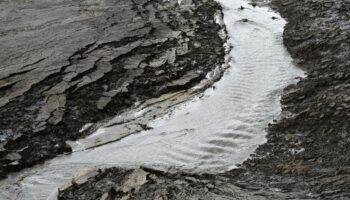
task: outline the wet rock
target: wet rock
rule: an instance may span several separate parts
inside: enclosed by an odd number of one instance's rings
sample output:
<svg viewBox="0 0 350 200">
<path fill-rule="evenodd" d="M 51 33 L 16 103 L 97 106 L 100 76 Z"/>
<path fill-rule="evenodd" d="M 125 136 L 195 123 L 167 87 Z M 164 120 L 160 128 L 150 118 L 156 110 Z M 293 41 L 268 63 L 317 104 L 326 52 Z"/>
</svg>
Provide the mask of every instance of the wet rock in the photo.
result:
<svg viewBox="0 0 350 200">
<path fill-rule="evenodd" d="M 73 184 L 70 182 L 64 185 L 59 188 L 58 189 L 59 192 L 62 192 L 67 190 L 72 187 L 73 187 Z"/>
<path fill-rule="evenodd" d="M 151 0 L 133 1 L 126 0 L 116 1 L 111 0 L 78 2 L 34 0 L 15 5 L 10 2 L 0 2 L 0 15 L 5 19 L 0 21 L 0 38 L 1 48 L 6 50 L 0 57 L 0 144 L 4 149 L 0 151 L 4 158 L 11 152 L 15 152 L 27 146 L 25 153 L 21 153 L 19 168 L 29 166 L 69 150 L 68 146 L 64 145 L 66 140 L 73 140 L 88 135 L 92 129 L 80 130 L 86 124 L 106 120 L 132 107 L 135 103 L 158 97 L 163 94 L 190 88 L 201 81 L 205 75 L 224 63 L 224 41 L 218 33 L 223 27 L 215 22 L 215 16 L 221 13 L 220 6 L 212 0 L 208 1 L 184 1 L 180 4 L 176 1 Z M 0 172 L 5 174 L 11 161 L 7 159 L 0 159 Z M 18 10 L 10 14 L 9 10 Z"/>
<path fill-rule="evenodd" d="M 6 155 L 5 159 L 9 160 L 10 161 L 14 161 L 19 160 L 23 157 L 19 154 L 17 153 L 10 153 Z"/>
<path fill-rule="evenodd" d="M 82 199 L 86 200 L 93 199 L 107 199 L 157 199 L 161 200 L 168 199 L 212 199 L 241 200 L 250 199 L 254 200 L 277 199 L 282 199 L 287 198 L 282 193 L 274 192 L 252 192 L 237 186 L 233 183 L 222 177 L 194 175 L 179 173 L 175 174 L 158 171 L 150 169 L 138 169 L 132 170 L 115 168 L 111 168 L 103 171 L 94 178 L 89 180 L 87 184 L 81 185 L 77 187 L 71 187 L 60 191 L 58 195 L 58 199 L 75 199 L 77 200 Z M 115 183 L 118 187 L 114 186 Z"/>
<path fill-rule="evenodd" d="M 348 97 L 350 90 L 347 86 L 348 82 L 349 64 L 350 42 L 344 35 L 348 35 L 350 15 L 344 14 L 350 12 L 350 3 L 345 0 L 334 0 L 326 1 L 318 0 L 296 1 L 273 0 L 270 5 L 279 11 L 288 21 L 283 36 L 285 45 L 292 56 L 298 63 L 302 67 L 308 72 L 308 76 L 295 85 L 286 88 L 282 100 L 283 112 L 288 113 L 290 117 L 286 117 L 269 126 L 268 142 L 258 148 L 256 157 L 248 160 L 242 167 L 247 171 L 239 175 L 246 180 L 251 179 L 253 183 L 268 184 L 271 188 L 274 182 L 280 190 L 286 190 L 292 195 L 299 193 L 309 194 L 304 198 L 341 199 L 347 197 L 350 193 L 347 174 L 336 175 L 339 168 L 350 166 L 349 132 L 350 126 L 349 110 L 347 108 Z"/>
<path fill-rule="evenodd" d="M 110 199 L 109 194 L 108 193 L 104 193 L 100 199 L 101 200 L 106 200 Z"/>
<path fill-rule="evenodd" d="M 89 167 L 91 168 L 86 168 L 81 170 L 76 174 L 74 176 L 72 180 L 72 184 L 78 186 L 83 184 L 87 182 L 89 178 L 96 176 L 98 174 L 98 170 L 94 167 Z"/>
<path fill-rule="evenodd" d="M 3 129 L 5 130 L 0 130 L 0 142 L 2 142 L 6 141 L 10 138 L 14 136 L 14 134 L 12 130 L 13 129 Z"/>
<path fill-rule="evenodd" d="M 6 167 L 8 171 L 13 172 L 19 170 L 21 167 L 22 169 L 22 167 L 21 163 L 17 160 L 15 161 L 14 161 L 8 164 Z"/>
<path fill-rule="evenodd" d="M 135 192 L 135 193 L 139 192 L 140 187 L 145 184 L 147 183 L 147 177 L 148 173 L 141 169 L 134 170 L 131 174 L 127 176 L 125 182 L 121 185 L 114 187 L 114 190 L 117 192 L 121 192 L 126 193 Z"/>
</svg>

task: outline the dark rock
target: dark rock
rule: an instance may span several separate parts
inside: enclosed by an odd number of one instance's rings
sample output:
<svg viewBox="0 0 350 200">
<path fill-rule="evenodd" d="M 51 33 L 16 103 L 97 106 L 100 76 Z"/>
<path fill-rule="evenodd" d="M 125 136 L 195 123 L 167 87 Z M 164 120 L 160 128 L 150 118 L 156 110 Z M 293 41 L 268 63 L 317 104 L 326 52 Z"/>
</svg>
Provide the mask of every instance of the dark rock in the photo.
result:
<svg viewBox="0 0 350 200">
<path fill-rule="evenodd" d="M 283 35 L 285 45 L 295 60 L 308 72 L 308 76 L 295 85 L 286 88 L 282 99 L 283 107 L 283 112 L 290 113 L 292 117 L 287 117 L 269 126 L 268 142 L 258 148 L 256 156 L 246 162 L 243 166 L 247 172 L 239 175 L 244 179 L 262 185 L 266 184 L 272 187 L 272 183 L 276 183 L 277 187 L 281 189 L 288 188 L 292 196 L 298 193 L 310 194 L 309 198 L 313 199 L 322 193 L 322 199 L 346 199 L 350 194 L 348 178 L 348 172 L 336 177 L 338 169 L 350 167 L 350 120 L 346 102 L 350 93 L 350 88 L 346 87 L 349 83 L 349 79 L 345 78 L 349 72 L 350 54 L 350 41 L 347 37 L 350 29 L 347 24 L 350 20 L 350 3 L 345 0 L 309 0 L 303 1 L 291 0 L 287 1 L 281 0 L 273 0 L 271 6 L 279 11 L 288 22 Z M 298 134 L 298 140 L 294 137 Z M 328 177 L 323 179 L 318 177 Z"/>
<path fill-rule="evenodd" d="M 6 1 L 0 3 L 0 15 L 5 17 L 0 22 L 0 31 L 1 49 L 7 49 L 0 56 L 1 65 L 0 84 L 0 132 L 1 156 L 11 159 L 0 159 L 0 173 L 5 173 L 8 167 L 12 171 L 35 164 L 58 154 L 72 150 L 65 144 L 65 140 L 73 140 L 88 135 L 90 129 L 79 131 L 86 123 L 94 123 L 110 118 L 140 102 L 168 93 L 189 88 L 198 83 L 211 71 L 224 63 L 223 39 L 219 35 L 220 25 L 215 23 L 214 16 L 220 13 L 220 6 L 213 1 L 186 1 L 178 5 L 177 1 L 149 0 L 134 1 L 126 0 L 115 1 L 111 0 L 97 1 L 47 1 L 36 0 L 19 4 Z M 13 155 L 8 153 L 17 151 L 25 147 L 25 151 L 21 152 L 20 164 L 12 163 Z M 18 10 L 9 14 L 8 10 Z"/>
<path fill-rule="evenodd" d="M 206 176 L 186 174 L 178 174 L 166 173 L 149 169 L 137 169 L 133 170 L 129 169 L 111 168 L 103 171 L 94 177 L 89 179 L 87 183 L 76 187 L 66 187 L 60 190 L 58 196 L 59 200 L 66 200 L 73 199 L 77 200 L 114 199 L 137 199 L 141 200 L 150 199 L 160 200 L 169 199 L 215 199 L 238 200 L 244 200 L 248 199 L 255 200 L 282 199 L 287 197 L 280 193 L 273 194 L 273 192 L 254 192 L 248 193 L 247 190 L 237 186 L 232 182 L 221 177 L 215 178 L 215 182 L 213 182 L 214 176 Z"/>
</svg>

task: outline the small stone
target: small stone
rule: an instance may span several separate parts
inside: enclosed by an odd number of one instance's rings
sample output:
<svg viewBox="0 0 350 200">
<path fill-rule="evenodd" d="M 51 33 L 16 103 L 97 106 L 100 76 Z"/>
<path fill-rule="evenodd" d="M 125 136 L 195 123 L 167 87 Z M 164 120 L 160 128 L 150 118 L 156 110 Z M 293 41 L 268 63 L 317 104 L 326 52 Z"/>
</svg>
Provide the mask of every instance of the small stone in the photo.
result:
<svg viewBox="0 0 350 200">
<path fill-rule="evenodd" d="M 108 193 L 104 193 L 100 199 L 101 200 L 108 200 L 109 198 L 109 194 Z"/>
<path fill-rule="evenodd" d="M 75 175 L 73 179 L 72 178 L 72 183 L 75 185 L 81 185 L 87 182 L 89 178 L 96 176 L 98 173 L 97 169 L 94 167 L 89 167 L 84 169 L 83 169 L 76 174 Z"/>
<path fill-rule="evenodd" d="M 17 161 L 13 161 L 15 162 L 12 162 L 8 165 L 11 166 L 18 166 L 20 163 Z"/>
<path fill-rule="evenodd" d="M 196 183 L 200 181 L 199 180 L 193 177 L 185 177 L 185 180 Z"/>
<path fill-rule="evenodd" d="M 12 129 L 7 129 L 3 130 L 0 130 L 0 142 L 5 141 L 9 138 L 13 137 L 14 135 L 14 131 L 13 133 Z"/>
<path fill-rule="evenodd" d="M 186 181 L 182 180 L 177 180 L 173 182 L 177 185 L 188 185 L 188 183 Z"/>
<path fill-rule="evenodd" d="M 298 100 L 301 100 L 305 99 L 305 96 L 302 96 L 298 97 Z"/>
<path fill-rule="evenodd" d="M 9 163 L 11 164 L 8 164 L 7 168 L 8 166 L 8 171 L 12 172 L 15 171 L 19 170 L 21 167 L 21 166 L 20 162 L 16 161 L 13 162 Z"/>
<path fill-rule="evenodd" d="M 349 107 L 350 109 L 350 105 L 348 104 L 341 104 L 342 106 L 343 107 L 348 109 Z"/>
<path fill-rule="evenodd" d="M 215 187 L 213 184 L 208 184 L 205 186 L 209 189 L 211 189 Z"/>
<path fill-rule="evenodd" d="M 100 98 L 97 103 L 97 108 L 100 110 L 104 109 L 107 105 L 112 99 L 111 97 L 100 97 Z"/>
<path fill-rule="evenodd" d="M 73 186 L 74 185 L 70 182 L 66 184 L 60 187 L 59 187 L 58 191 L 61 192 L 66 190 Z"/>
<path fill-rule="evenodd" d="M 147 178 L 148 173 L 141 169 L 136 169 L 129 175 L 124 183 L 120 186 L 117 186 L 113 189 L 116 191 L 121 191 L 125 193 L 132 191 L 138 191 L 141 187 L 143 185 L 148 181 Z"/>
<path fill-rule="evenodd" d="M 158 70 L 160 71 L 156 71 L 155 74 L 157 76 L 162 74 L 166 71 L 162 70 Z"/>
<path fill-rule="evenodd" d="M 20 154 L 16 153 L 10 153 L 6 155 L 6 159 L 12 161 L 20 160 L 22 157 Z"/>
<path fill-rule="evenodd" d="M 193 44 L 195 48 L 200 48 L 201 46 L 202 45 L 198 42 L 196 42 Z"/>
<path fill-rule="evenodd" d="M 346 96 L 348 97 L 345 97 L 344 102 L 350 102 L 350 96 Z"/>
<path fill-rule="evenodd" d="M 333 102 L 328 106 L 332 108 L 335 107 L 336 103 L 334 102 Z"/>
</svg>

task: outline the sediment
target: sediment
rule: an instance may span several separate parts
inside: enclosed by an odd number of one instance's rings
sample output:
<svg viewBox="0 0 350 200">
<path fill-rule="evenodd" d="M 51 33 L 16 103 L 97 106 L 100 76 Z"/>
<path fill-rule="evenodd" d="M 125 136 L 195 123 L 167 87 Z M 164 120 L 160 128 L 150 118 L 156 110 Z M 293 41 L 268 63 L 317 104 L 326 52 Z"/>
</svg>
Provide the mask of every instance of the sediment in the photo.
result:
<svg viewBox="0 0 350 200">
<path fill-rule="evenodd" d="M 217 23 L 215 16 L 221 15 L 221 7 L 213 1 L 184 1 L 180 4 L 176 1 L 151 0 L 89 1 L 47 1 L 37 0 L 29 2 L 14 3 L 4 0 L 0 4 L 0 40 L 2 52 L 0 58 L 0 177 L 4 178 L 10 172 L 17 171 L 71 150 L 66 141 L 80 138 L 90 134 L 92 129 L 80 130 L 86 123 L 95 123 L 115 116 L 127 109 L 133 108 L 137 104 L 151 98 L 189 88 L 203 79 L 208 73 L 224 63 L 225 52 L 223 47 L 224 39 L 219 34 L 222 27 Z"/>
<path fill-rule="evenodd" d="M 259 147 L 254 155 L 237 169 L 222 174 L 212 175 L 196 175 L 179 172 L 173 173 L 169 172 L 165 173 L 143 168 L 132 170 L 114 168 L 97 171 L 78 184 L 73 181 L 59 191 L 59 199 L 83 199 L 93 194 L 95 199 L 247 199 L 350 199 L 350 109 L 350 59 L 350 2 L 346 0 L 307 0 L 303 1 L 291 0 L 272 0 L 270 6 L 280 12 L 282 16 L 288 20 L 283 37 L 285 45 L 297 64 L 307 71 L 307 77 L 303 78 L 298 84 L 287 87 L 284 92 L 282 100 L 283 108 L 283 118 L 268 127 L 267 143 Z"/>
</svg>

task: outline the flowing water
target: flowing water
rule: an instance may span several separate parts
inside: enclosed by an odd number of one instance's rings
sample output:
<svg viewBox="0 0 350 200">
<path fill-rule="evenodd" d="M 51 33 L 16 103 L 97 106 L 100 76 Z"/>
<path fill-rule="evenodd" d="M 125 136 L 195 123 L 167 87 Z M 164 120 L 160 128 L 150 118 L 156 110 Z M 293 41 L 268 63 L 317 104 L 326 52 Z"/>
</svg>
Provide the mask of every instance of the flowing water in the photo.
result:
<svg viewBox="0 0 350 200">
<path fill-rule="evenodd" d="M 282 34 L 285 21 L 277 14 L 266 8 L 253 7 L 241 0 L 217 0 L 224 7 L 224 22 L 230 37 L 228 42 L 234 47 L 230 54 L 232 57 L 231 66 L 220 81 L 215 84 L 213 88 L 207 90 L 204 94 L 178 106 L 169 114 L 152 122 L 149 126 L 153 129 L 129 136 L 117 142 L 107 144 L 103 146 L 58 157 L 44 164 L 22 172 L 1 183 L 0 190 L 0 199 L 54 199 L 55 192 L 59 186 L 69 181 L 73 173 L 84 167 L 91 166 L 115 166 L 132 167 L 141 165 L 161 168 L 170 166 L 200 172 L 220 172 L 234 168 L 248 158 L 260 144 L 264 144 L 266 134 L 265 129 L 268 123 L 279 117 L 281 112 L 280 95 L 283 88 L 296 81 L 295 77 L 303 76 L 303 72 L 294 66 L 291 59 L 282 44 Z M 18 183 L 10 186 L 11 181 Z M 242 5 L 246 9 L 239 9 Z M 274 21 L 272 17 L 278 17 Z"/>
</svg>

